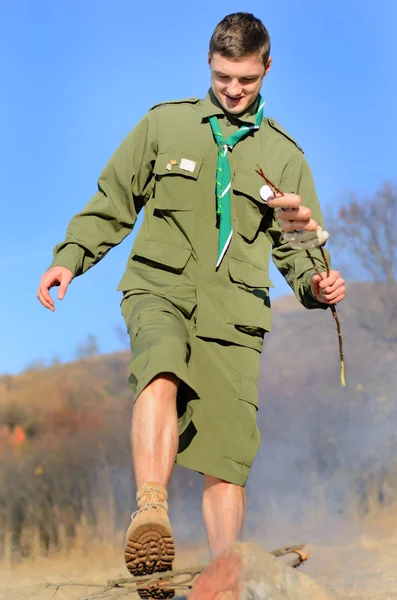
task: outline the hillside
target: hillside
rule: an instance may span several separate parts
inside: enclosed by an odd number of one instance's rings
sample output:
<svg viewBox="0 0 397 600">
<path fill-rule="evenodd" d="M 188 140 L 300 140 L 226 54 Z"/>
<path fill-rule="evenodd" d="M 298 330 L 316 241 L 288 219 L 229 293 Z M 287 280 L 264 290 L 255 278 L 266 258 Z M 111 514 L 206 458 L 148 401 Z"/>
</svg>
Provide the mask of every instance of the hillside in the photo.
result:
<svg viewBox="0 0 397 600">
<path fill-rule="evenodd" d="M 377 507 L 397 500 L 397 446 L 396 347 L 382 342 L 363 325 L 363 315 L 383 315 L 373 287 L 356 283 L 339 309 L 344 339 L 347 387 L 340 387 L 337 334 L 331 311 L 307 311 L 291 296 L 274 301 L 274 330 L 265 339 L 260 382 L 260 408 L 258 414 L 262 443 L 248 486 L 250 511 L 247 526 L 248 533 L 260 535 L 264 526 L 267 533 L 303 523 L 313 532 L 325 519 L 328 524 L 335 518 L 363 515 Z M 129 440 L 131 397 L 127 383 L 129 352 L 121 352 L 113 355 L 98 356 L 72 363 L 0 378 L 0 530 L 16 528 L 27 521 L 38 524 L 43 539 L 54 544 L 59 537 L 55 524 L 49 526 L 55 506 L 69 536 L 75 532 L 75 523 L 85 512 L 90 523 L 98 522 L 100 512 L 112 512 L 113 525 L 122 530 L 133 506 Z M 182 469 L 175 469 L 170 492 L 173 515 L 178 515 L 177 534 L 181 539 L 190 538 L 193 524 L 198 539 L 204 534 L 200 513 L 201 476 Z M 20 545 L 20 535 L 14 531 L 14 547 Z M 322 524 L 321 535 L 332 534 L 332 525 L 326 530 Z M 107 501 L 99 507 L 98 499 Z"/>
</svg>

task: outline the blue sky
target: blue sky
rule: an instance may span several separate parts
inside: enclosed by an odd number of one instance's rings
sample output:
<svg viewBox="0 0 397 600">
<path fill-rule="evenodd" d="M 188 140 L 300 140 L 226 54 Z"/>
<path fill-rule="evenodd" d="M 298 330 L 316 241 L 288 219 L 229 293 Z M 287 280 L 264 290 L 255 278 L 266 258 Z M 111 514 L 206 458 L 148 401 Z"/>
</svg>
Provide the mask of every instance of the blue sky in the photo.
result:
<svg viewBox="0 0 397 600">
<path fill-rule="evenodd" d="M 124 268 L 135 232 L 86 275 L 75 280 L 54 314 L 42 308 L 35 296 L 41 274 L 51 261 L 53 246 L 63 239 L 66 225 L 96 191 L 96 179 L 113 151 L 150 106 L 163 100 L 205 95 L 210 82 L 206 56 L 209 38 L 215 25 L 225 14 L 242 10 L 252 12 L 263 21 L 271 34 L 273 65 L 261 91 L 266 100 L 265 113 L 279 121 L 301 144 L 310 163 L 325 215 L 332 214 L 352 189 L 363 195 L 372 195 L 384 180 L 395 180 L 397 124 L 396 112 L 397 4 L 394 0 L 321 2 L 317 0 L 230 1 L 226 4 L 210 2 L 151 2 L 82 0 L 18 0 L 0 3 L 0 170 L 2 193 L 0 201 L 2 217 L 0 267 L 0 373 L 18 373 L 34 360 L 50 361 L 55 356 L 65 361 L 74 359 L 77 345 L 90 334 L 96 334 L 102 352 L 112 352 L 123 347 L 114 327 L 123 325 L 119 310 L 120 296 L 116 288 Z M 280 276 L 273 270 L 273 298 L 290 291 Z"/>
</svg>

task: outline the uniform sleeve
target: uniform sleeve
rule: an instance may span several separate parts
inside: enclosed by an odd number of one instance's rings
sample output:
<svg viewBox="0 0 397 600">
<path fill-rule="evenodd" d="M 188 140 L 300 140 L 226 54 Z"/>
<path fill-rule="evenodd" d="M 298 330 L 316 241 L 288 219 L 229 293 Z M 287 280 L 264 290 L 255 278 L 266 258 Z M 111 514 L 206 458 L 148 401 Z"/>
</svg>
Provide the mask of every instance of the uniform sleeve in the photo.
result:
<svg viewBox="0 0 397 600">
<path fill-rule="evenodd" d="M 144 117 L 119 146 L 101 173 L 98 182 L 98 190 L 81 212 L 73 217 L 67 228 L 65 240 L 54 248 L 54 258 L 51 266 L 64 266 L 71 270 L 75 276 L 81 275 L 103 258 L 110 249 L 120 243 L 132 230 L 137 219 L 138 214 L 149 197 L 153 186 L 153 167 L 157 150 L 154 119 L 150 113 Z"/>
<path fill-rule="evenodd" d="M 281 227 L 274 217 L 272 223 L 266 232 L 272 243 L 272 257 L 275 264 L 294 292 L 299 301 L 308 309 L 317 308 L 327 309 L 328 305 L 318 302 L 311 292 L 310 283 L 310 278 L 315 272 L 312 262 L 308 257 L 305 250 L 298 250 L 292 249 L 289 243 L 283 241 Z M 324 227 L 322 214 L 310 169 L 303 154 L 298 154 L 296 160 L 286 166 L 281 179 L 280 188 L 284 193 L 298 193 L 302 199 L 302 205 L 312 209 L 312 218 L 316 220 L 318 224 Z M 310 254 L 318 267 L 320 271 L 327 271 L 319 249 L 310 249 Z M 329 266 L 330 262 L 329 253 L 324 249 Z"/>
</svg>

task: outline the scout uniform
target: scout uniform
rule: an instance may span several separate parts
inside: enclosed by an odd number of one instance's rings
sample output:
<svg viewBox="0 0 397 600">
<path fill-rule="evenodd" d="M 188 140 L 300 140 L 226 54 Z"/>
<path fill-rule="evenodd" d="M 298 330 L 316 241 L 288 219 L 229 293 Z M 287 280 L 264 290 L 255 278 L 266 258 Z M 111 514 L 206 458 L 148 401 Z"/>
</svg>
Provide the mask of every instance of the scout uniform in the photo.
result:
<svg viewBox="0 0 397 600">
<path fill-rule="evenodd" d="M 218 146 L 208 119 L 215 115 L 225 139 L 245 124 L 254 124 L 258 101 L 243 116 L 227 118 L 211 90 L 204 100 L 193 98 L 154 106 L 121 144 L 101 174 L 97 192 L 85 208 L 70 221 L 65 241 L 55 248 L 54 265 L 66 266 L 77 276 L 88 270 L 132 230 L 140 210 L 144 207 L 144 220 L 136 238 L 118 289 L 123 292 L 122 311 L 130 335 L 132 352 L 130 383 L 136 397 L 157 374 L 173 372 L 180 380 L 177 402 L 180 436 L 177 462 L 195 470 L 241 485 L 245 483 L 260 442 L 257 424 L 259 361 L 264 333 L 271 330 L 269 290 L 272 285 L 268 273 L 270 255 L 302 304 L 308 308 L 327 308 L 311 295 L 309 280 L 315 269 L 305 253 L 283 242 L 281 229 L 259 192 L 264 182 L 255 171 L 256 165 L 260 166 L 270 181 L 283 191 L 299 194 L 317 222 L 322 226 L 322 217 L 310 170 L 301 149 L 273 119 L 264 118 L 259 129 L 238 142 L 229 153 L 233 234 L 226 252 L 218 266 L 219 218 L 216 213 L 215 183 L 217 172 Z M 310 253 L 321 270 L 326 270 L 317 248 Z"/>
</svg>

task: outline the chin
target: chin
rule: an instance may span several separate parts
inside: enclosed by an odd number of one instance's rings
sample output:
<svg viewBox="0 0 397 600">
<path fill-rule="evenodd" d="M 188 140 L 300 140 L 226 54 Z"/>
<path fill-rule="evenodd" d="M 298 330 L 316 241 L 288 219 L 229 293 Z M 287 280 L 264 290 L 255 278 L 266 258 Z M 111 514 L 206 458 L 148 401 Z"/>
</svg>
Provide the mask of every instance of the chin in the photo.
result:
<svg viewBox="0 0 397 600">
<path fill-rule="evenodd" d="M 232 114 L 239 114 L 245 111 L 248 105 L 246 100 L 244 98 L 244 101 L 240 103 L 236 106 L 229 106 L 226 100 L 223 104 L 224 109 L 229 113 Z"/>
</svg>

